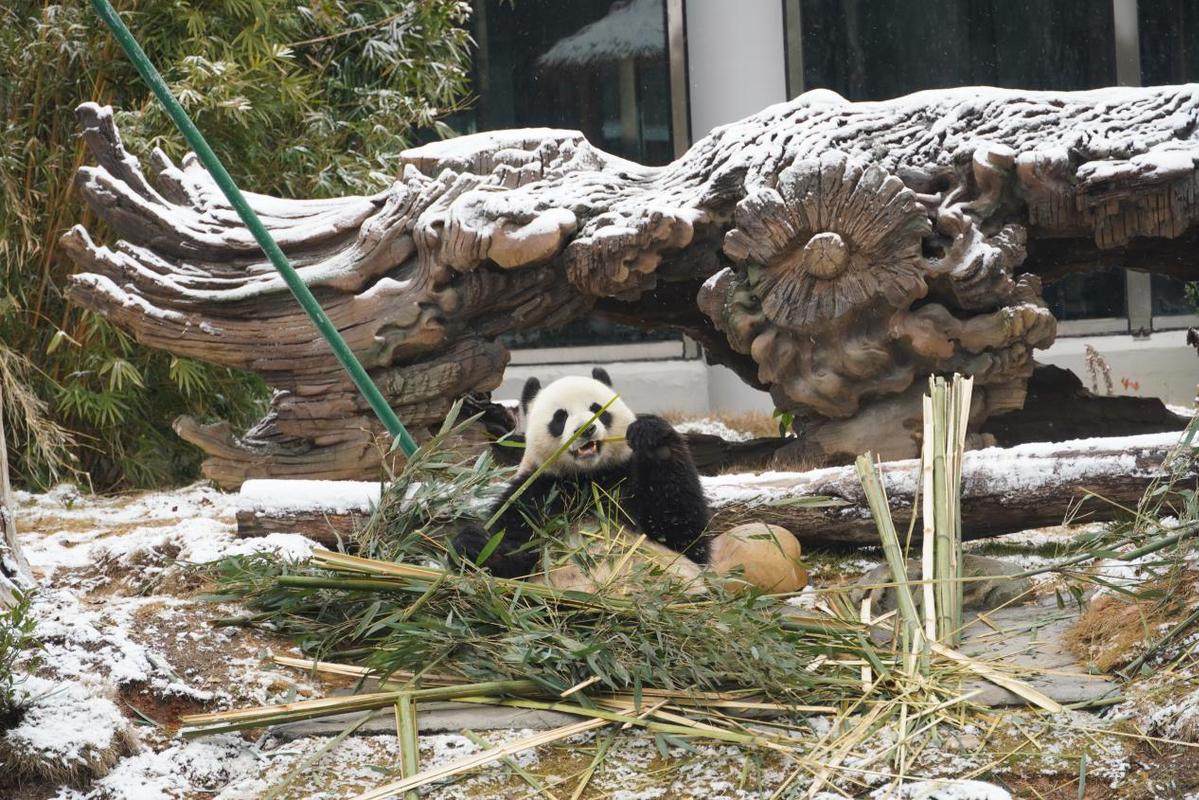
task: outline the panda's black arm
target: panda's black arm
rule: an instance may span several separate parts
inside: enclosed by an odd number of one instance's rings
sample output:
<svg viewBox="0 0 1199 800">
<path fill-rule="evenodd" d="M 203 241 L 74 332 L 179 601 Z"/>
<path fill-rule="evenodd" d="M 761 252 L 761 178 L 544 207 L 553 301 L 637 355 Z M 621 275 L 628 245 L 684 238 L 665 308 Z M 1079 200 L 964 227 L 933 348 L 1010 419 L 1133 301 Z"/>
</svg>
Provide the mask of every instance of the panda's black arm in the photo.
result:
<svg viewBox="0 0 1199 800">
<path fill-rule="evenodd" d="M 710 517 L 699 476 L 684 438 L 666 421 L 657 416 L 642 416 L 628 427 L 626 440 L 634 456 L 632 464 L 626 512 L 632 516 L 639 530 L 652 539 L 686 555 L 698 563 L 705 563 L 709 557 L 706 531 Z"/>
<path fill-rule="evenodd" d="M 489 530 L 475 523 L 462 529 L 454 540 L 454 551 L 463 558 L 475 562 L 495 533 L 503 530 L 504 537 L 482 565 L 499 577 L 513 578 L 528 575 L 536 568 L 540 549 L 533 543 L 536 532 L 526 517 L 539 510 L 548 499 L 554 483 L 546 476 L 539 476 L 517 500 L 509 505 Z M 488 519 L 506 504 L 517 490 L 526 483 L 527 475 L 515 477 L 487 511 Z"/>
</svg>

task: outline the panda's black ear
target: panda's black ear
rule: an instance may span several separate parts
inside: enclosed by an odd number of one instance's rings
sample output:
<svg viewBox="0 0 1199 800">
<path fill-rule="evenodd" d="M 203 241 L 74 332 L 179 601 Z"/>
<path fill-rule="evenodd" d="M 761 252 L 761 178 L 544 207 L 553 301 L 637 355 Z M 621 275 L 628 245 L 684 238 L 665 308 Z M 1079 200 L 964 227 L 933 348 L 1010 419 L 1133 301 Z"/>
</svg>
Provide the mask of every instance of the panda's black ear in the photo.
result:
<svg viewBox="0 0 1199 800">
<path fill-rule="evenodd" d="M 599 366 L 592 368 L 592 378 L 612 388 L 612 381 L 610 376 L 606 370 Z"/>
<path fill-rule="evenodd" d="M 521 393 L 521 406 L 522 412 L 527 416 L 529 406 L 541 389 L 541 383 L 537 377 L 529 377 L 526 382 Z"/>
</svg>

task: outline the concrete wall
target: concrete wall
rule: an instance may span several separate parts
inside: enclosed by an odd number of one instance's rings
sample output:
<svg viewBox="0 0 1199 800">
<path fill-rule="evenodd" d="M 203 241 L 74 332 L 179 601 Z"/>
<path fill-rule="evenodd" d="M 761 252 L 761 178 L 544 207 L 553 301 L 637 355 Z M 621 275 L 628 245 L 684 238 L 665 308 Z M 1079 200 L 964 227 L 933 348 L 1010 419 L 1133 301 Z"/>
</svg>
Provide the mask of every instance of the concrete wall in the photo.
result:
<svg viewBox="0 0 1199 800">
<path fill-rule="evenodd" d="M 1126 334 L 1098 336 L 1059 338 L 1050 349 L 1035 353 L 1036 361 L 1071 369 L 1088 388 L 1092 388 L 1092 377 L 1086 363 L 1086 346 L 1091 346 L 1108 364 L 1115 394 L 1159 397 L 1170 405 L 1193 406 L 1199 375 L 1199 360 L 1194 349 L 1185 344 L 1185 331 L 1155 332 L 1148 337 L 1136 338 Z M 1098 374 L 1098 387 L 1100 394 L 1106 391 L 1103 374 Z"/>
<path fill-rule="evenodd" d="M 679 411 L 701 415 L 709 411 L 707 367 L 699 360 L 671 360 L 667 361 L 638 361 L 612 362 L 604 365 L 613 380 L 614 388 L 634 411 L 645 413 L 660 413 L 668 411 Z M 595 361 L 576 364 L 530 365 L 511 365 L 507 370 L 501 387 L 492 394 L 496 400 L 518 400 L 527 377 L 536 376 L 544 384 L 566 375 L 589 375 Z"/>
<path fill-rule="evenodd" d="M 783 4 L 777 0 L 686 0 L 686 28 L 692 137 L 699 140 L 715 127 L 736 121 L 787 99 Z M 746 386 L 730 369 L 715 366 L 707 367 L 705 393 L 711 409 L 731 411 L 771 411 L 774 407 L 769 395 Z"/>
<path fill-rule="evenodd" d="M 702 138 L 714 127 L 741 119 L 786 99 L 786 78 L 783 10 L 781 0 L 686 0 L 685 8 L 692 135 L 695 140 Z"/>
</svg>

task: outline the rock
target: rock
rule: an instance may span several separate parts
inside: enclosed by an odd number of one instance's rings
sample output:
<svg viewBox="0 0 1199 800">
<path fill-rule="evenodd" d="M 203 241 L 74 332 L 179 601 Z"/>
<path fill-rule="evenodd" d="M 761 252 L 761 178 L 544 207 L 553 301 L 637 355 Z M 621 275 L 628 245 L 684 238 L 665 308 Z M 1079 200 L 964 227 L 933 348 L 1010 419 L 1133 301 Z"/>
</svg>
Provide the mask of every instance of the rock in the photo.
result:
<svg viewBox="0 0 1199 800">
<path fill-rule="evenodd" d="M 1072 652 L 1066 641 L 1066 635 L 1079 616 L 1079 611 L 1072 607 L 1060 608 L 1053 597 L 1031 604 L 1011 606 L 986 614 L 985 622 L 977 619 L 967 622 L 959 652 L 997 667 L 1027 683 L 1063 705 L 1094 702 L 1120 693 L 1120 685 L 1102 674 L 1091 674 Z M 990 706 L 1023 705 L 1025 700 L 993 683 L 979 680 L 965 684 L 964 690 L 981 690 L 972 700 Z"/>
<path fill-rule="evenodd" d="M 444 702 L 421 704 L 416 720 L 420 734 L 456 733 L 466 730 L 476 731 L 525 729 L 546 730 L 578 722 L 580 717 L 558 712 L 480 705 L 471 703 Z M 287 741 L 313 736 L 336 736 L 349 725 L 361 718 L 362 712 L 277 726 L 272 729 L 272 735 Z M 395 717 L 389 713 L 381 713 L 358 729 L 357 735 L 395 734 Z"/>
<path fill-rule="evenodd" d="M 1009 605 L 1020 601 L 1021 597 L 1029 592 L 1032 583 L 1026 578 L 1014 579 L 1006 577 L 1020 570 L 1004 560 L 972 554 L 965 554 L 961 571 L 965 577 L 974 578 L 986 577 L 990 579 L 969 581 L 964 584 L 963 610 L 983 611 Z M 874 611 L 877 615 L 897 608 L 894 588 L 883 585 L 893 583 L 890 567 L 883 563 L 858 580 L 858 587 L 850 593 L 856 605 L 860 605 L 862 599 L 869 593 Z M 907 562 L 907 581 L 918 582 L 921 578 L 921 563 L 910 558 Z M 917 586 L 913 586 L 913 596 L 918 608 L 921 603 L 922 595 Z"/>
</svg>

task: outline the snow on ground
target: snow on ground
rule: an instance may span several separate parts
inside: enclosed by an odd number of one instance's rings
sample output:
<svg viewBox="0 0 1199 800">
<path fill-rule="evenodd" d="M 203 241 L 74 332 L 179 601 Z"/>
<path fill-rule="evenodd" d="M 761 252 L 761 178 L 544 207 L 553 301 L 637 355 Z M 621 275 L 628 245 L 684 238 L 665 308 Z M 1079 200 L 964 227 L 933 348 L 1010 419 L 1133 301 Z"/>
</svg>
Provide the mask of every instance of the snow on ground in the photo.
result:
<svg viewBox="0 0 1199 800">
<path fill-rule="evenodd" d="M 211 619 L 245 613 L 238 605 L 204 602 L 207 583 L 185 564 L 268 548 L 301 559 L 313 544 L 292 533 L 245 541 L 235 537 L 235 510 L 247 500 L 195 485 L 184 490 L 111 498 L 86 497 L 65 486 L 43 495 L 18 494 L 17 521 L 26 553 L 43 584 L 33 609 L 44 646 L 44 665 L 24 690 L 46 698 L 8 736 L 30 751 L 47 753 L 67 766 L 117 742 L 119 761 L 102 779 L 75 789 L 44 784 L 17 796 L 22 800 L 251 800 L 278 786 L 331 741 L 327 737 L 224 734 L 186 741 L 175 732 L 179 714 L 324 696 L 342 685 L 273 665 L 272 654 L 294 653 L 289 643 L 262 631 L 210 626 Z M 1008 714 L 989 732 L 970 725 L 945 730 L 942 747 L 924 750 L 906 769 L 911 780 L 896 794 L 883 771 L 869 778 L 873 798 L 997 800 L 1026 795 L 999 786 L 1050 775 L 1055 785 L 1077 777 L 1079 753 L 1088 753 L 1091 781 L 1110 785 L 1112 798 L 1148 776 L 1167 787 L 1161 766 L 1144 768 L 1119 741 L 1078 732 L 1077 726 L 1102 724 L 1093 716 L 1074 712 L 1067 720 Z M 641 800 L 656 798 L 766 798 L 795 771 L 776 754 L 748 754 L 737 746 L 694 743 L 694 752 L 671 746 L 665 760 L 651 737 L 628 732 L 620 736 L 583 796 Z M 395 735 L 350 736 L 301 773 L 280 798 L 346 798 L 396 777 L 397 752 Z M 1147 692 L 1110 713 L 1153 736 L 1190 739 L 1199 737 L 1199 694 L 1189 673 L 1177 668 L 1154 677 Z M 563 743 L 517 754 L 518 763 L 536 772 L 556 797 L 570 797 L 578 775 L 593 759 L 598 738 L 588 733 Z M 422 789 L 425 798 L 485 798 L 537 796 L 508 766 L 494 765 L 456 781 Z M 1093 529 L 1061 527 L 1017 534 L 968 548 L 992 547 L 1024 568 L 1046 562 L 1054 547 Z M 876 565 L 878 552 L 814 557 L 812 573 L 822 585 L 848 580 Z M 422 735 L 421 767 L 450 763 L 480 748 L 461 735 Z M 250 496 L 312 500 L 318 492 L 266 485 L 251 488 Z M 990 772 L 990 783 L 964 783 L 957 779 L 989 770 L 997 751 L 1021 754 Z M 486 732 L 489 741 L 500 744 L 531 735 L 529 731 Z M 1199 648 L 1198 636 L 1179 642 L 1170 659 Z M 811 591 L 795 602 L 806 607 L 820 603 L 820 594 Z M 1031 740 L 1050 744 L 1040 753 L 1019 752 Z M 368 484 L 356 497 L 369 504 L 378 485 Z M 343 503 L 351 492 L 321 499 L 321 503 Z M 1114 564 L 1133 578 L 1138 565 Z M 816 797 L 842 797 L 828 788 Z M 871 747 L 885 747 L 887 731 Z M 810 722 L 819 735 L 820 717 Z"/>
<path fill-rule="evenodd" d="M 722 421 L 705 418 L 688 420 L 673 425 L 679 433 L 697 433 L 717 436 L 727 441 L 738 442 L 748 441 L 755 436 L 751 433 L 733 429 Z"/>
<path fill-rule="evenodd" d="M 242 507 L 265 511 L 291 511 L 313 508 L 324 510 L 330 513 L 347 514 L 354 512 L 368 512 L 379 503 L 382 493 L 381 482 L 310 480 L 283 480 L 255 479 L 244 482 L 240 491 L 240 502 Z"/>
</svg>

